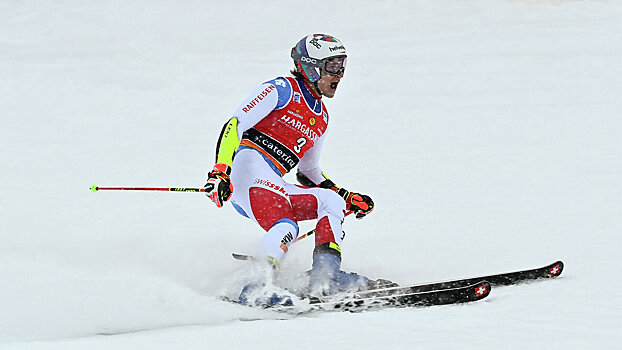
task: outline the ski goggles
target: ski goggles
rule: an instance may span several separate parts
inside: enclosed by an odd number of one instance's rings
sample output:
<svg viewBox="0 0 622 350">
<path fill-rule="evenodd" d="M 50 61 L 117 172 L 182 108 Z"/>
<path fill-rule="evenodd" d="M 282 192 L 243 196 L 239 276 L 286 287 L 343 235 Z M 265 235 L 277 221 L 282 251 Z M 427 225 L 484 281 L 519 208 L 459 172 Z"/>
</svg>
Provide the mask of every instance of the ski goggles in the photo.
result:
<svg viewBox="0 0 622 350">
<path fill-rule="evenodd" d="M 347 60 L 347 56 L 338 56 L 329 58 L 323 60 L 324 64 L 323 70 L 327 73 L 331 75 L 337 75 L 345 71 Z"/>
</svg>

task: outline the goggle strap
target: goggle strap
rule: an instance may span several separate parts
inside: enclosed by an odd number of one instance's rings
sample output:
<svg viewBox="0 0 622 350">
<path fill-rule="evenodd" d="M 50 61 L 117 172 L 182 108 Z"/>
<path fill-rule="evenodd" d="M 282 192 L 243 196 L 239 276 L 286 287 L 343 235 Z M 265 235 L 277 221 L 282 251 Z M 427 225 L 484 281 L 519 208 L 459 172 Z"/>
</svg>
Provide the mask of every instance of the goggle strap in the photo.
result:
<svg viewBox="0 0 622 350">
<path fill-rule="evenodd" d="M 308 66 L 311 66 L 317 68 L 323 68 L 323 60 L 319 60 L 305 56 L 300 53 L 294 48 L 292 48 L 291 55 L 292 58 L 296 61 Z"/>
</svg>

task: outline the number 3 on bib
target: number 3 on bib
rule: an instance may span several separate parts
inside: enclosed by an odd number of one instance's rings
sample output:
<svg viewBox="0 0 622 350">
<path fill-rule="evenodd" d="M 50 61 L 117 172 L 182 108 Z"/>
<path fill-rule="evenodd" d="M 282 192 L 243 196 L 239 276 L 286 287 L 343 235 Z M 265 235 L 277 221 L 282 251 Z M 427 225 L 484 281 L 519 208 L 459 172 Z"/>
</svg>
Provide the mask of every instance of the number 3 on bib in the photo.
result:
<svg viewBox="0 0 622 350">
<path fill-rule="evenodd" d="M 293 148 L 296 153 L 300 153 L 302 149 L 302 148 L 306 143 L 307 142 L 306 138 L 302 137 L 296 141 L 297 143 L 297 145 L 293 147 Z"/>
</svg>

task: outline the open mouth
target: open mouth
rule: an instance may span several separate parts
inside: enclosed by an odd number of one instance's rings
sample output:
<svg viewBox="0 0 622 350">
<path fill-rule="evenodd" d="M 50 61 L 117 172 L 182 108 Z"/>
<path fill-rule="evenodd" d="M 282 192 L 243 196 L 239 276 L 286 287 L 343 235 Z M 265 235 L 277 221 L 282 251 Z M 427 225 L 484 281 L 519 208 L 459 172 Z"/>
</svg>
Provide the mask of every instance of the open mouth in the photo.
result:
<svg viewBox="0 0 622 350">
<path fill-rule="evenodd" d="M 334 90 L 335 89 L 336 89 L 339 83 L 337 82 L 332 83 L 330 84 L 330 88 Z"/>
</svg>

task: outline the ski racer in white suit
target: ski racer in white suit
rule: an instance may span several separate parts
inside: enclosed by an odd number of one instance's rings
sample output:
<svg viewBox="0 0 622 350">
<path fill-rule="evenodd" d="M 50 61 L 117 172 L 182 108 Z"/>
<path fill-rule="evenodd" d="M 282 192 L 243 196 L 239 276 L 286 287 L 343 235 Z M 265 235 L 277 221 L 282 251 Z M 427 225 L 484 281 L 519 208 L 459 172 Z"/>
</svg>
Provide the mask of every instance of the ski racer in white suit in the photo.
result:
<svg viewBox="0 0 622 350">
<path fill-rule="evenodd" d="M 329 121 L 329 116 L 321 97 L 332 98 L 344 74 L 347 54 L 344 46 L 337 38 L 324 34 L 314 34 L 305 37 L 296 44 L 291 53 L 296 69 L 291 71 L 294 77 L 279 77 L 264 83 L 237 109 L 233 116 L 224 126 L 217 145 L 216 163 L 207 178 L 206 193 L 219 208 L 229 199 L 239 213 L 258 223 L 266 232 L 257 249 L 255 257 L 262 257 L 277 269 L 288 249 L 299 234 L 298 221 L 317 220 L 312 270 L 310 274 L 309 291 L 314 294 L 327 294 L 350 289 L 366 289 L 371 282 L 365 276 L 341 271 L 341 247 L 344 235 L 341 227 L 346 211 L 352 211 L 359 220 L 373 211 L 375 205 L 369 196 L 351 192 L 337 186 L 325 176 L 318 164 Z M 239 302 L 271 304 L 282 302 L 276 294 L 268 301 L 248 300 L 248 294 L 258 285 L 249 283 L 239 297 Z M 297 166 L 297 180 L 303 185 L 288 184 L 281 177 Z"/>
</svg>

